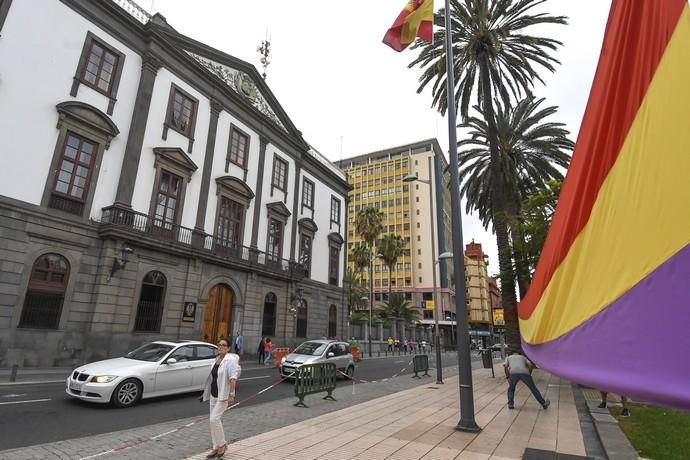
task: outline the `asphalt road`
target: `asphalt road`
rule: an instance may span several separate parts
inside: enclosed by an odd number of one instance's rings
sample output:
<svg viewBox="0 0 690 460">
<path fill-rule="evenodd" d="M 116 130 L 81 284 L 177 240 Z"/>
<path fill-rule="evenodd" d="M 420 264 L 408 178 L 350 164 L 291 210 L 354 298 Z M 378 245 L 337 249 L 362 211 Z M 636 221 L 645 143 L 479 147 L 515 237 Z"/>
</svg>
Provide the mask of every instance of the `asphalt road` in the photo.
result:
<svg viewBox="0 0 690 460">
<path fill-rule="evenodd" d="M 131 408 L 119 409 L 106 405 L 87 403 L 65 395 L 65 383 L 47 383 L 6 386 L 0 386 L 0 450 L 95 435 L 189 417 L 208 415 L 208 405 L 199 403 L 199 393 L 188 394 L 143 400 Z M 238 386 L 237 395 L 243 406 L 267 402 L 282 398 L 294 398 L 293 385 L 287 382 L 279 383 L 271 389 L 260 395 L 256 393 L 281 380 L 276 368 L 252 368 L 245 366 Z M 408 367 L 401 375 L 410 375 L 412 367 L 409 363 L 412 358 L 408 355 L 360 361 L 356 367 L 355 378 L 370 381 L 388 378 Z M 454 354 L 444 354 L 443 367 L 455 365 L 456 359 Z M 473 353 L 473 367 L 477 366 L 479 358 Z M 435 366 L 433 354 L 430 358 L 430 367 Z M 430 373 L 435 376 L 435 369 L 431 369 Z M 339 385 L 349 383 L 338 381 Z M 362 386 L 362 391 L 366 391 L 366 386 Z"/>
</svg>

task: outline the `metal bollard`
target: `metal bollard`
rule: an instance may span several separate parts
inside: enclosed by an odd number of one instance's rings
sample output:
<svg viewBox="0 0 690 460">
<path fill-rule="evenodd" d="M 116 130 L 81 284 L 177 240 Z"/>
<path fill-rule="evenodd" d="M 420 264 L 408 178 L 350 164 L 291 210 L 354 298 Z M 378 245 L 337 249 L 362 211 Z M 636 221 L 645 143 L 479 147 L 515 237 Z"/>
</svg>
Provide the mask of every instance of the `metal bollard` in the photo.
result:
<svg viewBox="0 0 690 460">
<path fill-rule="evenodd" d="M 12 366 L 10 377 L 10 382 L 15 382 L 16 380 L 18 368 L 18 365 L 16 364 Z"/>
</svg>

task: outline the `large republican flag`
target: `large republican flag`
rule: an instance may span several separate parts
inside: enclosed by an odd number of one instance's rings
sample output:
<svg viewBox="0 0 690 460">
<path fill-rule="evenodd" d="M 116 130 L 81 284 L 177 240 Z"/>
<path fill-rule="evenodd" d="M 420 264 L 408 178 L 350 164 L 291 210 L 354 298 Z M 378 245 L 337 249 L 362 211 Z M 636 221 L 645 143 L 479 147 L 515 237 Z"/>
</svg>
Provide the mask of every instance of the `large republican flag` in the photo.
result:
<svg viewBox="0 0 690 460">
<path fill-rule="evenodd" d="M 690 192 L 690 8 L 686 0 L 613 0 L 599 63 L 571 163 L 552 224 L 530 290 L 519 306 L 520 329 L 525 352 L 540 366 L 566 379 L 648 402 L 690 410 Z"/>
<path fill-rule="evenodd" d="M 433 39 L 433 0 L 409 0 L 407 4 L 383 38 L 383 42 L 395 50 L 399 52 L 403 50 L 413 42 L 417 36 L 422 39 L 431 43 Z"/>
</svg>

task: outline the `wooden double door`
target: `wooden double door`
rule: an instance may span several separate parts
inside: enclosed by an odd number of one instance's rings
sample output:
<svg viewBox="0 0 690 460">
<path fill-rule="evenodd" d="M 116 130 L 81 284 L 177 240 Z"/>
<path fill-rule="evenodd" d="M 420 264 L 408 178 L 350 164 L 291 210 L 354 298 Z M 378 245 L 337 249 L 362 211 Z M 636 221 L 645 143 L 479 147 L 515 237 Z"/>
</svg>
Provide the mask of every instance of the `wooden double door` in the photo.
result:
<svg viewBox="0 0 690 460">
<path fill-rule="evenodd" d="M 220 337 L 227 336 L 231 333 L 232 319 L 233 292 L 229 286 L 222 284 L 218 284 L 211 289 L 205 310 L 203 323 L 201 332 L 202 340 L 211 343 L 217 343 Z"/>
</svg>

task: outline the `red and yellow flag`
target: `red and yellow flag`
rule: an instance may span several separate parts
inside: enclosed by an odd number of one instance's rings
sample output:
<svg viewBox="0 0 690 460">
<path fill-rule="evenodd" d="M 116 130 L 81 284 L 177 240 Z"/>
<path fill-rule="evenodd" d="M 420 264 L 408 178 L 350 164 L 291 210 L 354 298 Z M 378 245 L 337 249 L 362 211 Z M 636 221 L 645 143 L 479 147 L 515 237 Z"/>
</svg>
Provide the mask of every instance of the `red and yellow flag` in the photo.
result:
<svg viewBox="0 0 690 460">
<path fill-rule="evenodd" d="M 384 43 L 399 52 L 403 50 L 413 42 L 417 37 L 432 43 L 433 33 L 433 0 L 409 0 L 407 4 L 383 38 Z"/>
</svg>

